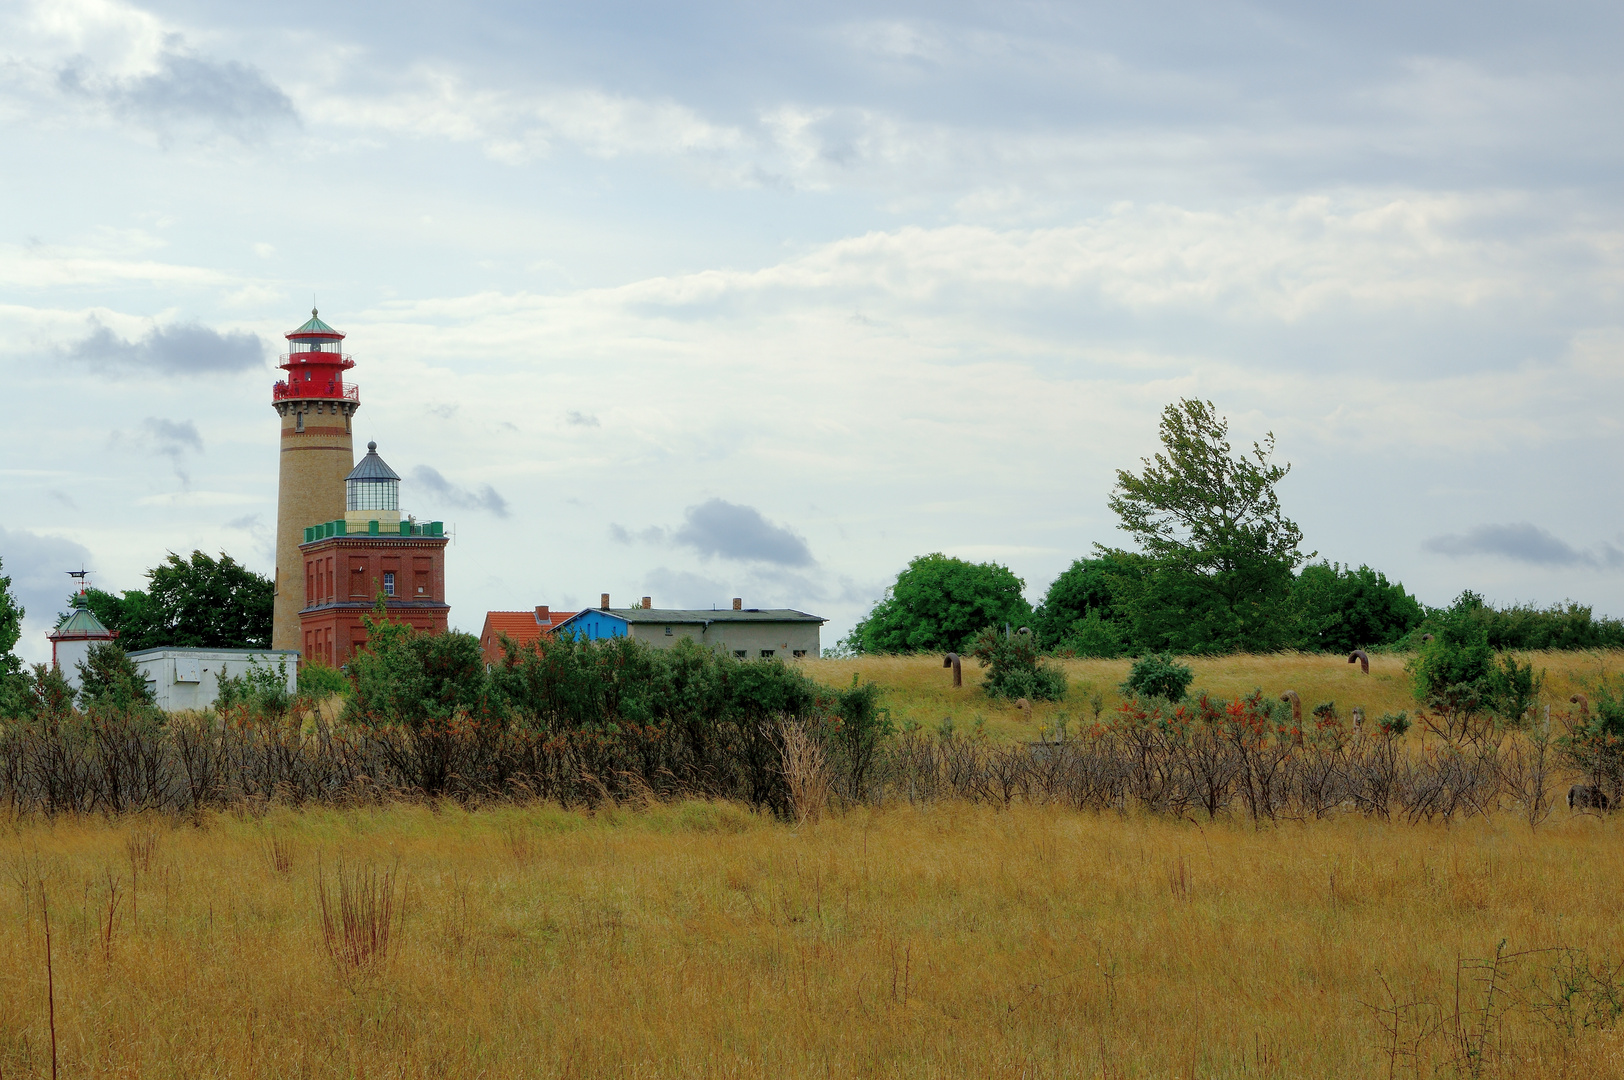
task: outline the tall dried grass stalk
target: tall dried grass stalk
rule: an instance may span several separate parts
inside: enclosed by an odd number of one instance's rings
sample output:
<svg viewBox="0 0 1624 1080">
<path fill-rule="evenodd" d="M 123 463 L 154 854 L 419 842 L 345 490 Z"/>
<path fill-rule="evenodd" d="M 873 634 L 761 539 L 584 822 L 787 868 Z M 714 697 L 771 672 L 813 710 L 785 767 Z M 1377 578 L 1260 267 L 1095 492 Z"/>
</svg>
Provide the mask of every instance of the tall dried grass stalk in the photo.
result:
<svg viewBox="0 0 1624 1080">
<path fill-rule="evenodd" d="M 334 888 L 330 891 L 324 875 L 318 867 L 317 886 L 324 946 L 329 956 L 345 975 L 378 969 L 387 961 L 396 915 L 395 890 L 397 872 L 358 867 L 348 871 L 341 859 L 336 867 Z"/>
<path fill-rule="evenodd" d="M 783 772 L 797 821 L 802 824 L 817 824 L 829 802 L 833 778 L 827 757 L 820 743 L 807 732 L 805 726 L 797 721 L 782 726 Z"/>
</svg>

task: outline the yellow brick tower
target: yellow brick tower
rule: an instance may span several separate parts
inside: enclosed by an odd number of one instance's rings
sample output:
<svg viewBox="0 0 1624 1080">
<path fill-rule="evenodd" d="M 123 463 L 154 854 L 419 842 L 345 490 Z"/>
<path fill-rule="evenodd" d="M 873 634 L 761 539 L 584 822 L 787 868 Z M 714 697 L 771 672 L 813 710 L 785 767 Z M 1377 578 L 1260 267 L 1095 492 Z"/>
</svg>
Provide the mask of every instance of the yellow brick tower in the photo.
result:
<svg viewBox="0 0 1624 1080">
<path fill-rule="evenodd" d="M 305 563 L 300 549 L 305 527 L 345 516 L 345 478 L 353 467 L 351 420 L 359 405 L 357 388 L 343 382 L 343 373 L 353 366 L 353 360 L 340 350 L 344 335 L 321 321 L 314 308 L 311 319 L 288 335 L 289 353 L 280 358 L 288 379 L 273 386 L 273 405 L 281 420 L 279 493 L 276 547 L 276 587 L 271 648 L 276 649 L 301 649 L 300 612 L 306 605 Z"/>
</svg>

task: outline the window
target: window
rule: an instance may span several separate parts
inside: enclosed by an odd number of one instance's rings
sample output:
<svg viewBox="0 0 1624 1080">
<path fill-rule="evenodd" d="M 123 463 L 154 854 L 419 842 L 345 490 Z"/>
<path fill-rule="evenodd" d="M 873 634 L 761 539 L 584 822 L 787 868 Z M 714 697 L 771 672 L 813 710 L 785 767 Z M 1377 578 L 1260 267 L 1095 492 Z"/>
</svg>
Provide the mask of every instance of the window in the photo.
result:
<svg viewBox="0 0 1624 1080">
<path fill-rule="evenodd" d="M 746 658 L 747 654 L 747 650 L 735 650 L 733 655 L 737 658 L 742 659 Z"/>
<path fill-rule="evenodd" d="M 797 649 L 792 652 L 793 657 L 798 659 L 806 657 L 807 650 L 801 649 Z"/>
<path fill-rule="evenodd" d="M 302 411 L 296 412 L 296 432 L 304 432 L 304 415 Z"/>
<path fill-rule="evenodd" d="M 383 576 L 383 591 L 386 596 L 395 596 L 395 573 L 392 571 L 386 571 Z"/>
<path fill-rule="evenodd" d="M 775 651 L 770 649 L 764 649 L 760 651 L 760 656 L 763 658 L 770 658 L 775 655 Z"/>
<path fill-rule="evenodd" d="M 670 637 L 673 636 L 673 631 L 672 627 L 668 626 L 664 628 L 664 636 Z"/>
</svg>

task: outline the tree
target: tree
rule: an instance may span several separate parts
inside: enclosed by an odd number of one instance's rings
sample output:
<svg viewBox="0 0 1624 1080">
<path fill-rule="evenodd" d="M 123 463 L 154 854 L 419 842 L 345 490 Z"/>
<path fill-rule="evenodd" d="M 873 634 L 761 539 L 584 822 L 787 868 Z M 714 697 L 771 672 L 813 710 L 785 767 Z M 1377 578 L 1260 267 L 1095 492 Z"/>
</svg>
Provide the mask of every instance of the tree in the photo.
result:
<svg viewBox="0 0 1624 1080">
<path fill-rule="evenodd" d="M 1398 583 L 1389 583 L 1385 575 L 1366 566 L 1344 568 L 1339 564 L 1323 562 L 1304 567 L 1291 588 L 1289 602 L 1294 647 L 1304 650 L 1346 653 L 1355 649 L 1396 643 L 1421 623 L 1425 613 L 1421 604 Z"/>
<path fill-rule="evenodd" d="M 975 634 L 988 626 L 1023 625 L 1031 618 L 1031 608 L 1023 597 L 1024 581 L 998 563 L 972 563 L 935 553 L 914 558 L 868 615 L 857 624 L 843 644 L 860 653 L 888 653 L 930 651 L 967 651 Z"/>
<path fill-rule="evenodd" d="M 150 709 L 155 704 L 153 692 L 135 663 L 116 640 L 91 645 L 85 659 L 76 665 L 80 681 L 79 699 L 84 709 L 102 708 L 123 712 L 143 707 Z"/>
<path fill-rule="evenodd" d="M 148 591 L 131 590 L 117 595 L 93 588 L 87 591 L 90 609 L 105 626 L 120 633 L 120 643 L 129 651 L 166 647 L 221 648 L 269 648 L 274 598 L 273 581 L 246 568 L 224 553 L 216 560 L 197 550 L 186 560 L 171 552 L 164 563 L 148 571 Z"/>
<path fill-rule="evenodd" d="M 1496 688 L 1495 654 L 1482 625 L 1470 617 L 1470 593 L 1465 593 L 1448 612 L 1440 613 L 1432 622 L 1434 629 L 1432 640 L 1425 642 L 1406 666 L 1412 677 L 1413 692 L 1417 700 L 1437 714 L 1443 725 L 1444 733 L 1452 736 L 1469 732 L 1478 716 L 1493 705 Z"/>
<path fill-rule="evenodd" d="M 1145 558 L 1125 552 L 1109 552 L 1099 557 L 1077 559 L 1051 583 L 1043 601 L 1034 612 L 1034 625 L 1043 649 L 1069 648 L 1079 656 L 1119 656 L 1127 645 L 1126 615 L 1118 603 L 1122 577 L 1133 581 L 1143 576 Z"/>
<path fill-rule="evenodd" d="M 1228 439 L 1228 423 L 1210 402 L 1184 399 L 1165 408 L 1159 428 L 1164 451 L 1144 461 L 1141 474 L 1119 469 L 1109 506 L 1152 562 L 1140 581 L 1126 583 L 1121 601 L 1132 623 L 1137 646 L 1201 652 L 1241 649 L 1261 651 L 1280 646 L 1286 635 L 1279 616 L 1296 567 L 1303 562 L 1301 529 L 1282 512 L 1276 488 L 1291 466 L 1273 463 L 1274 439 L 1271 432 L 1248 453 L 1233 455 Z M 1100 546 L 1099 556 L 1119 554 Z"/>
<path fill-rule="evenodd" d="M 28 681 L 21 661 L 13 651 L 21 636 L 21 626 L 25 611 L 11 591 L 11 578 L 0 573 L 0 718 L 16 716 L 23 706 Z"/>
</svg>

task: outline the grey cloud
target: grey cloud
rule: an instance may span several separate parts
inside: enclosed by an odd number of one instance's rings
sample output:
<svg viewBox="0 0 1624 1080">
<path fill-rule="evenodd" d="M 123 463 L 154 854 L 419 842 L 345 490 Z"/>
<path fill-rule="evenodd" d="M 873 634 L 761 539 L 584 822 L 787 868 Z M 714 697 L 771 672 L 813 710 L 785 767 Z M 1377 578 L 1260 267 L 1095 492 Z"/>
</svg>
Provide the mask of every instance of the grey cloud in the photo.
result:
<svg viewBox="0 0 1624 1080">
<path fill-rule="evenodd" d="M 25 610 L 24 634 L 15 651 L 30 661 L 49 660 L 50 647 L 44 636 L 54 627 L 56 619 L 72 589 L 72 580 L 65 575 L 67 571 L 95 567 L 90 551 L 74 541 L 24 530 L 0 528 L 0 575 L 11 578 L 11 590 Z"/>
<path fill-rule="evenodd" d="M 487 511 L 499 517 L 509 516 L 508 502 L 488 484 L 472 490 L 457 485 L 445 478 L 437 469 L 424 465 L 416 468 L 411 475 L 412 482 L 421 486 L 443 502 L 457 508 Z"/>
<path fill-rule="evenodd" d="M 1480 555 L 1496 556 L 1539 566 L 1613 568 L 1624 566 L 1624 552 L 1614 545 L 1604 543 L 1594 550 L 1577 549 L 1549 532 L 1530 523 L 1480 525 L 1464 534 L 1446 534 L 1427 539 L 1422 545 L 1425 551 L 1452 557 Z"/>
<path fill-rule="evenodd" d="M 694 548 L 702 555 L 771 563 L 783 566 L 807 566 L 815 562 L 806 541 L 787 527 L 771 523 L 755 508 L 714 498 L 685 512 L 686 523 L 672 534 L 675 542 Z"/>
<path fill-rule="evenodd" d="M 66 359 L 104 370 L 159 370 L 198 373 L 207 372 L 231 372 L 261 368 L 265 357 L 264 343 L 256 334 L 243 331 L 220 332 L 196 323 L 156 326 L 139 340 L 126 340 L 93 320 L 94 329 L 87 337 L 65 348 L 61 353 Z"/>
<path fill-rule="evenodd" d="M 771 523 L 755 508 L 715 498 L 685 511 L 685 524 L 672 530 L 656 526 L 635 532 L 615 523 L 609 526 L 611 538 L 620 543 L 671 543 L 692 548 L 705 558 L 715 557 L 785 566 L 811 566 L 815 561 L 805 540 L 787 527 Z"/>
<path fill-rule="evenodd" d="M 142 429 L 145 438 L 158 453 L 176 458 L 185 451 L 203 452 L 203 441 L 193 421 L 177 421 L 150 417 L 143 420 Z"/>
<path fill-rule="evenodd" d="M 103 100 L 116 113 L 166 133 L 180 126 L 204 126 L 243 140 L 260 135 L 273 124 L 297 122 L 298 117 L 290 98 L 256 68 L 233 61 L 214 61 L 172 48 L 161 56 L 158 71 L 129 79 L 100 79 L 86 70 L 81 60 L 58 71 L 57 81 L 62 90 Z"/>
<path fill-rule="evenodd" d="M 227 529 L 255 532 L 263 528 L 263 519 L 261 514 L 253 513 L 236 518 L 224 523 L 223 527 Z"/>
<path fill-rule="evenodd" d="M 652 544 L 661 544 L 666 542 L 670 535 L 669 530 L 656 526 L 637 531 L 632 531 L 617 523 L 610 523 L 609 530 L 611 539 L 620 544 L 645 543 Z"/>
<path fill-rule="evenodd" d="M 204 449 L 203 440 L 194 422 L 169 420 L 164 418 L 149 417 L 144 419 L 135 431 L 114 430 L 109 437 L 109 446 L 117 449 L 134 450 L 169 458 L 177 476 L 185 484 L 189 484 L 191 477 L 180 467 L 183 456 L 188 453 L 202 453 Z"/>
<path fill-rule="evenodd" d="M 566 414 L 565 420 L 568 425 L 572 426 L 591 427 L 595 428 L 600 426 L 599 418 L 595 415 L 572 410 Z"/>
</svg>

